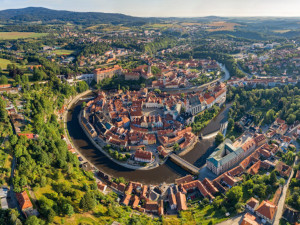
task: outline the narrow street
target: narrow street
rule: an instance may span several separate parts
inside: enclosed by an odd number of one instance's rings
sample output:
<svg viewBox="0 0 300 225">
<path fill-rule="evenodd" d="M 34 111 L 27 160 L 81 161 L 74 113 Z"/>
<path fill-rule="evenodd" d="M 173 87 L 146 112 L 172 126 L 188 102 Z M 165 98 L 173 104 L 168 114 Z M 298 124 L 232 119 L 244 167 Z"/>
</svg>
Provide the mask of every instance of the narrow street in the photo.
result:
<svg viewBox="0 0 300 225">
<path fill-rule="evenodd" d="M 280 220 L 282 216 L 285 202 L 287 192 L 289 185 L 290 182 L 294 174 L 294 170 L 292 170 L 291 174 L 283 188 L 282 194 L 278 203 L 277 210 L 274 222 L 273 224 L 275 225 L 279 225 Z M 297 155 L 294 163 L 293 166 L 295 166 L 295 165 L 298 160 L 298 158 Z"/>
<path fill-rule="evenodd" d="M 19 213 L 20 213 L 20 214 L 24 219 L 24 215 L 18 203 L 15 192 L 14 191 L 14 187 L 12 182 L 11 181 L 10 189 L 8 193 L 9 203 L 9 207 L 12 208 L 17 208 Z M 16 163 L 16 158 L 14 157 L 12 161 L 11 170 L 11 180 L 13 180 L 14 174 Z"/>
</svg>

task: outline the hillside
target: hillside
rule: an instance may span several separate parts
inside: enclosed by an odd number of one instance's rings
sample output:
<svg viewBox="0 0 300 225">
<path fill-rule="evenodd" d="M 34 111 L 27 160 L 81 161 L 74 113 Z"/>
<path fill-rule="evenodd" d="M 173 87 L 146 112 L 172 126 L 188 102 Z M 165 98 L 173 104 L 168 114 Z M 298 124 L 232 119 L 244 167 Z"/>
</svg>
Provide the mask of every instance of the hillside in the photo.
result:
<svg viewBox="0 0 300 225">
<path fill-rule="evenodd" d="M 0 21 L 3 23 L 13 24 L 18 23 L 41 22 L 45 24 L 58 23 L 65 23 L 67 22 L 79 25 L 107 24 L 111 24 L 142 25 L 146 23 L 151 22 L 152 19 L 148 18 L 142 18 L 129 16 L 122 14 L 112 13 L 90 12 L 75 12 L 60 10 L 55 10 L 39 7 L 27 7 L 29 8 L 17 9 L 12 9 L 4 10 L 0 11 Z"/>
</svg>

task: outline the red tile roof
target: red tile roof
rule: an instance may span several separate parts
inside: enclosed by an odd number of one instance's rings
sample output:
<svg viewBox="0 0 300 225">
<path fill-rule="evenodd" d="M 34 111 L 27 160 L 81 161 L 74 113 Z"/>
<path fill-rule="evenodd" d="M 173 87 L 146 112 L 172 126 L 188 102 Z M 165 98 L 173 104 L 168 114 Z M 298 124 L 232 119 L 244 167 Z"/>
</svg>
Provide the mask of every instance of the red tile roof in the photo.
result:
<svg viewBox="0 0 300 225">
<path fill-rule="evenodd" d="M 256 217 L 253 215 L 249 213 L 246 213 L 244 216 L 243 221 L 242 219 L 241 225 L 260 225 L 258 224 L 260 223 L 256 222 Z"/>
<path fill-rule="evenodd" d="M 188 208 L 186 202 L 186 197 L 183 193 L 179 192 L 177 192 L 176 195 L 177 205 L 177 209 L 180 211 L 189 209 Z"/>
<path fill-rule="evenodd" d="M 205 178 L 202 182 L 205 188 L 212 194 L 214 194 L 218 192 L 218 190 L 209 179 Z"/>
<path fill-rule="evenodd" d="M 123 199 L 121 203 L 126 206 L 128 206 L 131 199 L 131 195 L 130 194 L 126 194 Z"/>
<path fill-rule="evenodd" d="M 235 167 L 229 171 L 228 172 L 229 175 L 234 176 L 238 176 L 243 173 L 244 169 L 242 166 L 239 166 Z"/>
<path fill-rule="evenodd" d="M 257 136 L 254 138 L 254 140 L 256 144 L 257 145 L 265 140 L 266 140 L 266 138 L 264 134 L 261 134 Z"/>
<path fill-rule="evenodd" d="M 149 201 L 147 203 L 146 201 L 145 207 L 146 211 L 155 212 L 159 211 L 158 210 L 158 203 L 157 202 Z"/>
<path fill-rule="evenodd" d="M 134 209 L 138 207 L 140 201 L 139 197 L 135 195 L 133 199 L 133 203 L 132 206 Z"/>
<path fill-rule="evenodd" d="M 256 212 L 264 216 L 272 221 L 275 215 L 277 208 L 276 206 L 271 203 L 272 202 L 266 201 L 264 200 L 258 207 L 256 210 Z"/>
<path fill-rule="evenodd" d="M 297 170 L 296 177 L 295 178 L 299 180 L 300 180 L 300 170 Z"/>
<path fill-rule="evenodd" d="M 255 209 L 255 208 L 259 203 L 260 202 L 256 199 L 252 197 L 247 201 L 246 205 L 247 205 L 253 209 Z"/>
<path fill-rule="evenodd" d="M 179 178 L 175 180 L 175 183 L 178 185 L 186 183 L 188 183 L 194 180 L 192 176 L 191 175 L 187 175 L 187 176 Z"/>
<path fill-rule="evenodd" d="M 279 124 L 284 124 L 285 122 L 285 121 L 279 118 L 278 118 L 274 121 Z"/>
<path fill-rule="evenodd" d="M 29 139 L 34 139 L 34 134 L 32 133 L 20 133 L 17 135 L 21 136 L 25 136 Z"/>
<path fill-rule="evenodd" d="M 152 152 L 149 151 L 137 150 L 135 153 L 134 157 L 137 158 L 145 160 L 152 160 Z"/>
<path fill-rule="evenodd" d="M 33 206 L 26 191 L 24 191 L 20 193 L 16 193 L 16 197 L 20 206 L 21 209 L 24 210 L 30 208 L 34 207 Z"/>
</svg>

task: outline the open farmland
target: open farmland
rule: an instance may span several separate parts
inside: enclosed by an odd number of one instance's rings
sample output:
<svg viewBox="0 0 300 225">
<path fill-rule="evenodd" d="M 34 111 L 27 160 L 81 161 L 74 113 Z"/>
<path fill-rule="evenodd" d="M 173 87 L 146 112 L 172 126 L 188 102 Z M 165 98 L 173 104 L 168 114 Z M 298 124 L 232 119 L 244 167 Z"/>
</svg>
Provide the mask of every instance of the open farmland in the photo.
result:
<svg viewBox="0 0 300 225">
<path fill-rule="evenodd" d="M 40 33 L 28 32 L 0 32 L 0 40 L 9 40 L 20 39 L 33 38 L 37 38 L 42 37 L 48 34 L 44 33 Z"/>
<path fill-rule="evenodd" d="M 0 58 L 0 66 L 2 69 L 6 69 L 7 67 L 7 65 L 13 63 L 9 60 Z"/>
<path fill-rule="evenodd" d="M 240 26 L 240 24 L 234 23 L 230 23 L 222 21 L 218 21 L 220 22 L 213 22 L 209 24 L 206 25 L 211 28 L 208 29 L 208 31 L 212 32 L 217 31 L 232 31 L 234 30 L 236 26 Z"/>
<path fill-rule="evenodd" d="M 58 50 L 54 50 L 53 53 L 60 56 L 63 55 L 70 55 L 74 53 L 76 51 L 71 50 L 59 49 Z"/>
</svg>

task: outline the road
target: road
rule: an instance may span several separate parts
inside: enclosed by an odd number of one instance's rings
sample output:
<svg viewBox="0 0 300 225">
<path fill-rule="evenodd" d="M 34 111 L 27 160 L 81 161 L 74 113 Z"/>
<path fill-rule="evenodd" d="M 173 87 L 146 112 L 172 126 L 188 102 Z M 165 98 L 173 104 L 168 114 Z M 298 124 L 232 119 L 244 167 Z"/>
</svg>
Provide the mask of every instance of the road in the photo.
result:
<svg viewBox="0 0 300 225">
<path fill-rule="evenodd" d="M 170 93 L 175 93 L 173 94 L 180 93 L 188 93 L 192 92 L 203 91 L 206 87 L 219 81 L 222 82 L 226 81 L 226 80 L 230 79 L 230 74 L 226 67 L 220 63 L 218 63 L 224 73 L 225 73 L 223 77 L 221 78 L 219 78 L 208 83 L 204 84 L 200 86 L 196 86 L 183 88 L 171 88 L 167 89 L 165 88 L 160 90 Z"/>
<path fill-rule="evenodd" d="M 10 189 L 8 193 L 8 197 L 10 198 L 9 201 L 9 207 L 12 208 L 17 208 L 20 214 L 23 218 L 25 218 L 23 213 L 18 203 L 15 192 L 14 191 L 14 187 L 12 182 L 11 181 Z M 12 161 L 11 168 L 11 180 L 13 180 L 14 174 L 16 163 L 16 159 L 14 156 Z"/>
<path fill-rule="evenodd" d="M 244 215 L 245 214 L 241 214 L 241 215 L 236 216 L 227 220 L 217 224 L 218 225 L 236 225 L 240 224 Z"/>
<path fill-rule="evenodd" d="M 274 223 L 272 224 L 276 225 L 279 225 L 280 220 L 282 216 L 285 202 L 287 192 L 289 185 L 290 182 L 293 176 L 294 172 L 294 170 L 293 169 L 289 177 L 287 182 L 286 183 L 283 188 L 282 194 L 278 203 L 277 210 L 275 217 Z M 298 159 L 297 155 L 293 166 L 295 166 L 296 163 Z"/>
</svg>

